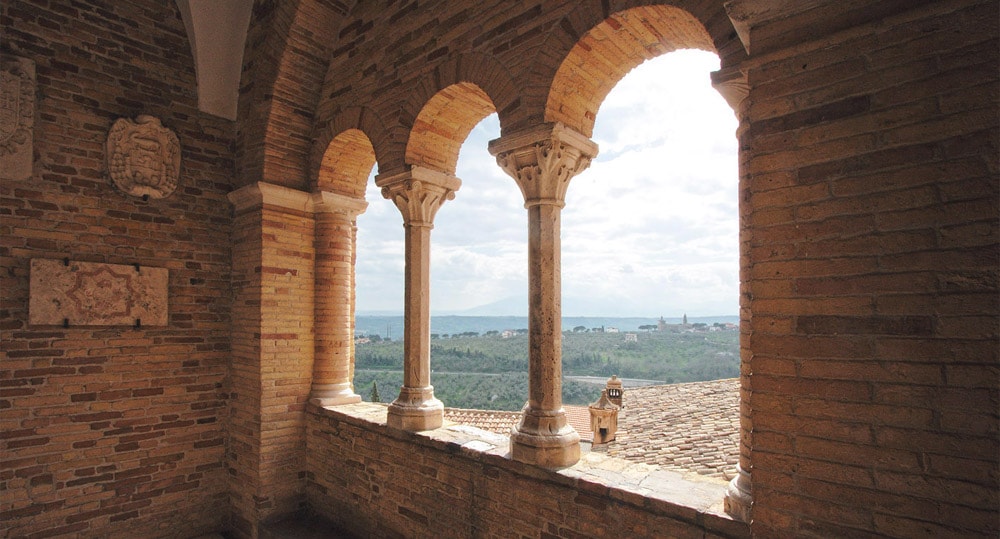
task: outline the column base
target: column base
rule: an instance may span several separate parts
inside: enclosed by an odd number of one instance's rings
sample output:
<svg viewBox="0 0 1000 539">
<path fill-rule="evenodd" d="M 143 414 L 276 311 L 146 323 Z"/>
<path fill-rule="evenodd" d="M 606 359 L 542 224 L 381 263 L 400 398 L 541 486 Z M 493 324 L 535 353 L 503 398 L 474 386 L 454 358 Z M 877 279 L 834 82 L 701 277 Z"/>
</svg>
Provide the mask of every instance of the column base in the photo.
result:
<svg viewBox="0 0 1000 539">
<path fill-rule="evenodd" d="M 561 407 L 556 412 L 526 409 L 519 424 L 512 429 L 510 440 L 511 458 L 517 461 L 549 468 L 569 467 L 580 460 L 580 435 L 566 422 L 565 413 Z"/>
<path fill-rule="evenodd" d="M 745 471 L 738 465 L 737 468 L 738 475 L 732 479 L 727 488 L 724 500 L 724 508 L 725 512 L 734 518 L 750 524 L 752 502 L 751 479 L 750 473 Z"/>
<path fill-rule="evenodd" d="M 434 397 L 432 386 L 421 388 L 401 388 L 399 397 L 388 406 L 387 419 L 387 426 L 408 431 L 422 431 L 440 428 L 443 423 L 443 403 Z"/>
<path fill-rule="evenodd" d="M 322 407 L 356 403 L 361 402 L 361 396 L 355 393 L 350 383 L 340 383 L 336 384 L 314 384 L 311 389 L 309 403 Z"/>
</svg>

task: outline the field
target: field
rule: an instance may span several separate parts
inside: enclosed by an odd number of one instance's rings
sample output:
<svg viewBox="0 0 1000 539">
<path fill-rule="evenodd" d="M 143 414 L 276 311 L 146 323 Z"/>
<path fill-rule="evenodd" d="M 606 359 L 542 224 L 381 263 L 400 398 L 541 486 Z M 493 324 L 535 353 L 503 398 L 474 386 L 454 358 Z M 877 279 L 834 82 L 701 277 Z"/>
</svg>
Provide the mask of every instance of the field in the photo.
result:
<svg viewBox="0 0 1000 539">
<path fill-rule="evenodd" d="M 626 342 L 626 333 L 566 332 L 563 336 L 563 403 L 585 405 L 597 400 L 602 385 L 567 379 L 576 376 L 595 376 L 605 380 L 609 375 L 668 383 L 712 380 L 739 376 L 738 332 L 734 330 L 706 331 L 687 332 L 679 330 L 633 332 L 636 342 Z M 432 383 L 437 397 L 450 407 L 502 410 L 520 410 L 527 397 L 528 336 L 520 334 L 505 338 L 496 331 L 484 336 L 470 333 L 466 335 L 432 339 L 431 351 Z M 372 384 L 376 382 L 381 402 L 389 402 L 394 399 L 402 382 L 403 342 L 384 341 L 360 343 L 356 346 L 355 388 L 365 400 L 371 400 Z"/>
</svg>

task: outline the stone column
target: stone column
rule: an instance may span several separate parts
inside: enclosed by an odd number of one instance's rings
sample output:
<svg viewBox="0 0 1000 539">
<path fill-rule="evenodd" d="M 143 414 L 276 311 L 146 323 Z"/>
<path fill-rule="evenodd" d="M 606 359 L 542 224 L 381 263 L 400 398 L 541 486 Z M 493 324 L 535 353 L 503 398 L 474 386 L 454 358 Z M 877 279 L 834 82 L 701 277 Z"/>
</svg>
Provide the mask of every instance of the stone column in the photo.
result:
<svg viewBox="0 0 1000 539">
<path fill-rule="evenodd" d="M 579 435 L 567 422 L 561 399 L 561 270 L 560 217 L 570 179 L 589 166 L 591 160 L 597 153 L 597 146 L 585 136 L 559 123 L 549 123 L 502 137 L 490 143 L 489 150 L 497 159 L 498 164 L 516 181 L 524 197 L 529 220 L 529 401 L 519 424 L 513 428 L 511 436 L 511 457 L 516 460 L 547 467 L 568 467 L 580 459 Z"/>
<path fill-rule="evenodd" d="M 376 185 L 382 188 L 382 196 L 393 201 L 403 215 L 405 234 L 404 378 L 399 396 L 388 408 L 387 422 L 389 426 L 411 431 L 431 430 L 442 426 L 443 404 L 434 396 L 430 380 L 430 238 L 435 213 L 445 201 L 453 199 L 462 182 L 456 177 L 425 168 L 414 166 L 402 173 L 376 176 Z"/>
<path fill-rule="evenodd" d="M 354 219 L 367 208 L 367 203 L 362 199 L 326 192 L 319 192 L 312 195 L 315 218 L 315 303 L 314 310 L 315 352 L 310 402 L 320 406 L 328 406 L 360 402 L 362 398 L 353 391 L 353 288 L 354 266 Z"/>
<path fill-rule="evenodd" d="M 740 458 L 737 468 L 737 476 L 732 479 L 728 487 L 724 501 L 724 509 L 728 514 L 747 523 L 751 522 L 751 510 L 753 501 L 751 477 L 752 417 L 750 402 L 752 391 L 752 374 L 751 353 L 745 342 L 752 330 L 752 314 L 749 308 L 749 287 L 747 278 L 750 232 L 745 204 L 747 199 L 740 195 L 741 292 L 740 296 L 741 316 Z M 749 155 L 749 142 L 747 135 L 749 124 L 747 113 L 750 104 L 747 74 L 737 66 L 723 69 L 712 73 L 712 84 L 726 100 L 736 113 L 739 123 L 736 134 L 739 144 L 740 194 L 748 189 L 749 176 L 744 172 L 748 170 L 745 156 Z"/>
</svg>

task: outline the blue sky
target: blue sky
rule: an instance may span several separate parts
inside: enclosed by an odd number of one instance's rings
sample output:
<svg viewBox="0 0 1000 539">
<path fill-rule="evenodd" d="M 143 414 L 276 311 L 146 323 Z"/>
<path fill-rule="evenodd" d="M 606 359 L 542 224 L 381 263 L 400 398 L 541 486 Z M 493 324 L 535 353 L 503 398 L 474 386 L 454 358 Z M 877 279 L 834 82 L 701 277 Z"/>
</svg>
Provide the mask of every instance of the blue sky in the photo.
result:
<svg viewBox="0 0 1000 539">
<path fill-rule="evenodd" d="M 562 218 L 562 287 L 564 316 L 705 316 L 738 314 L 738 221 L 736 116 L 710 84 L 709 73 L 719 68 L 716 55 L 700 51 L 678 51 L 641 64 L 616 86 L 599 109 L 593 139 L 601 149 L 596 160 L 570 183 Z M 495 114 L 475 127 L 462 147 L 456 173 L 463 183 L 454 200 L 446 202 L 436 215 L 431 257 L 431 309 L 434 314 L 524 315 L 527 311 L 527 216 L 519 189 L 486 151 L 488 141 L 501 135 Z M 368 211 L 358 218 L 357 312 L 402 313 L 403 299 L 403 231 L 401 214 L 370 181 L 367 193 Z"/>
</svg>

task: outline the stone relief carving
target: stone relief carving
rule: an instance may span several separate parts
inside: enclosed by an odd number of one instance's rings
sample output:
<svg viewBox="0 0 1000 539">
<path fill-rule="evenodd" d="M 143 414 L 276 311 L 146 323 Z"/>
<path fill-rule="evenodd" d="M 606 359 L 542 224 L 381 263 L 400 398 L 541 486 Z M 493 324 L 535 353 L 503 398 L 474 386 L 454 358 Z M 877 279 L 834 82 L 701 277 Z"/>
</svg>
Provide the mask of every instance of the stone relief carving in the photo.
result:
<svg viewBox="0 0 1000 539">
<path fill-rule="evenodd" d="M 111 128 L 106 145 L 109 175 L 116 186 L 125 193 L 134 196 L 158 199 L 167 197 L 176 189 L 179 177 L 181 152 L 179 141 L 173 132 L 162 125 L 159 119 L 148 115 L 140 115 L 133 121 L 123 118 L 118 119 Z"/>
<path fill-rule="evenodd" d="M 35 70 L 33 61 L 23 58 L 4 56 L 0 58 L 0 179 L 22 180 L 31 176 L 32 166 L 34 114 L 35 104 Z"/>
<path fill-rule="evenodd" d="M 132 266 L 45 259 L 32 259 L 30 270 L 29 309 L 29 325 L 99 325 L 166 326 L 168 319 L 168 269 L 136 265 Z"/>
</svg>

